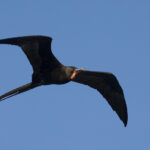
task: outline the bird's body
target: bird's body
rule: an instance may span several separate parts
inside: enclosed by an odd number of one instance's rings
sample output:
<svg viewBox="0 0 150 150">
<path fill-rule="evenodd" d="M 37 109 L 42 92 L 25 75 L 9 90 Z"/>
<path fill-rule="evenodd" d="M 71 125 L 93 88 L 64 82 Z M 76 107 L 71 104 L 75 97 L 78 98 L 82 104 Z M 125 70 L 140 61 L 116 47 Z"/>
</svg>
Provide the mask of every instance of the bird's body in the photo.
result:
<svg viewBox="0 0 150 150">
<path fill-rule="evenodd" d="M 20 37 L 4 39 L 0 40 L 0 44 L 8 44 L 20 46 L 27 57 L 29 61 L 33 68 L 32 81 L 32 82 L 20 87 L 13 90 L 1 96 L 0 95 L 0 100 L 3 100 L 7 98 L 37 87 L 41 85 L 58 84 L 64 84 L 69 82 L 72 81 L 87 85 L 98 90 L 106 99 L 111 106 L 113 110 L 117 111 L 116 112 L 124 123 L 125 127 L 126 126 L 128 118 L 126 103 L 124 97 L 123 91 L 118 81 L 114 75 L 110 73 L 104 72 L 99 72 L 87 71 L 70 66 L 65 66 L 56 59 L 51 50 L 51 43 L 52 39 L 51 37 L 41 36 L 23 36 L 25 37 Z"/>
<path fill-rule="evenodd" d="M 53 84 L 64 84 L 70 81 L 67 77 L 65 70 L 66 67 L 64 66 L 60 66 L 60 67 L 48 70 L 47 71 L 43 73 L 44 72 L 34 73 L 33 72 L 32 78 L 32 82 L 35 83 L 40 82 L 44 85 Z"/>
</svg>

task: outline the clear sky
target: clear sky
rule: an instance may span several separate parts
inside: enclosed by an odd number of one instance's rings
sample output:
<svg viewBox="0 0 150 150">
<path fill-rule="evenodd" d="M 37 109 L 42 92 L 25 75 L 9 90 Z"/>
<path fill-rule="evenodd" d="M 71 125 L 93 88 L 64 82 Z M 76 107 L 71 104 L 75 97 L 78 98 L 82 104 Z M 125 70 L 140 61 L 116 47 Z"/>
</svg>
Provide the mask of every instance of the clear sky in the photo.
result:
<svg viewBox="0 0 150 150">
<path fill-rule="evenodd" d="M 128 108 L 129 120 L 126 128 L 102 96 L 97 91 L 86 86 L 75 83 L 71 83 L 59 86 L 54 85 L 40 87 L 9 99 L 0 103 L 0 150 L 7 150 L 66 150 L 129 150 L 134 149 L 139 150 L 143 149 L 146 150 L 150 149 L 150 90 L 149 86 L 150 82 L 150 68 L 148 67 L 150 63 L 150 0 L 128 0 L 124 1 L 116 0 L 21 0 L 2 0 L 0 6 L 0 38 L 14 37 L 28 35 L 45 35 L 53 37 L 52 48 L 53 52 L 58 59 L 65 65 L 73 65 L 79 67 L 84 67 L 88 70 L 106 71 L 111 72 L 116 75 L 124 91 Z M 0 45 L 0 93 L 2 94 L 6 92 L 31 81 L 32 69 L 26 57 L 19 47 L 4 45 Z"/>
</svg>

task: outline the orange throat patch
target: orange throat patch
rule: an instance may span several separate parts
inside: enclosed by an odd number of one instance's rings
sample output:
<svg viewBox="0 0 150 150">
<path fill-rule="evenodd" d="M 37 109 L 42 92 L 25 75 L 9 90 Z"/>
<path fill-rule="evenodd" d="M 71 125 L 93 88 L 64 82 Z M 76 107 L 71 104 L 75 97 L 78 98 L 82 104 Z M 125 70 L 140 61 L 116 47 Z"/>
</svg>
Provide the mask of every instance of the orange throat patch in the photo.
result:
<svg viewBox="0 0 150 150">
<path fill-rule="evenodd" d="M 70 78 L 71 80 L 75 78 L 75 77 L 78 73 L 77 69 L 76 71 L 73 72 Z"/>
</svg>

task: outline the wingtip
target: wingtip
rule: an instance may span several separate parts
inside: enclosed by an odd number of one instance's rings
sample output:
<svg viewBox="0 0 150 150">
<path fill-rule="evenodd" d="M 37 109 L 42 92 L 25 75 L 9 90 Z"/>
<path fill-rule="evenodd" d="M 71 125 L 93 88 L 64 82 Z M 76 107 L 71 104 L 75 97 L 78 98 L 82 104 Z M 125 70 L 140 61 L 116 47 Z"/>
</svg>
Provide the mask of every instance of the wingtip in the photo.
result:
<svg viewBox="0 0 150 150">
<path fill-rule="evenodd" d="M 127 126 L 128 120 L 128 115 L 127 113 L 125 119 L 122 120 L 125 127 Z"/>
<path fill-rule="evenodd" d="M 124 127 L 127 127 L 127 121 L 124 121 L 126 122 L 122 122 L 124 123 Z"/>
</svg>

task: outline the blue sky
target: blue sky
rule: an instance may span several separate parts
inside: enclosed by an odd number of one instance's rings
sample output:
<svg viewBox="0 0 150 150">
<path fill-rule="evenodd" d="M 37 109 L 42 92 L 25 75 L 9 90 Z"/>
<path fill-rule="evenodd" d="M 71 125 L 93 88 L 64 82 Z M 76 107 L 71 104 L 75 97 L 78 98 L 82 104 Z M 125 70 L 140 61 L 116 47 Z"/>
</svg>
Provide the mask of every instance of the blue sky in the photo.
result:
<svg viewBox="0 0 150 150">
<path fill-rule="evenodd" d="M 134 149 L 138 150 L 145 149 L 150 149 L 150 105 L 149 86 L 150 68 L 149 70 L 150 58 L 150 1 L 146 0 L 128 0 L 124 1 L 114 0 L 62 0 L 41 0 L 37 1 L 31 0 L 23 0 L 25 1 L 16 0 L 10 1 L 6 0 L 2 0 L 0 7 L 0 38 L 14 37 L 28 35 L 45 35 L 53 37 L 52 48 L 53 52 L 58 59 L 65 65 L 73 65 L 79 67 L 84 67 L 88 70 L 106 71 L 114 73 L 117 77 L 124 90 L 126 100 L 128 108 L 129 120 L 126 129 L 116 114 L 107 103 L 106 101 L 97 91 L 86 86 L 75 83 L 71 83 L 59 86 L 54 85 L 40 87 L 9 99 L 0 103 L 0 149 L 7 150 L 13 149 L 18 150 L 40 150 L 42 149 L 47 150 L 51 149 L 56 150 L 97 150 L 101 149 L 106 150 L 120 150 Z M 27 83 L 31 81 L 32 69 L 26 57 L 19 47 L 4 45 L 0 45 L 0 66 L 1 70 L 0 79 L 0 93 L 2 94 L 12 89 Z"/>
</svg>

